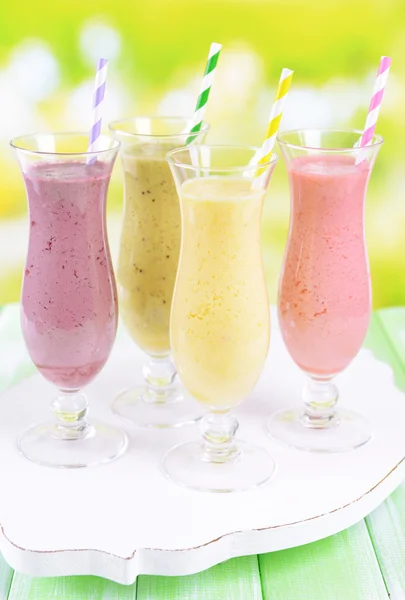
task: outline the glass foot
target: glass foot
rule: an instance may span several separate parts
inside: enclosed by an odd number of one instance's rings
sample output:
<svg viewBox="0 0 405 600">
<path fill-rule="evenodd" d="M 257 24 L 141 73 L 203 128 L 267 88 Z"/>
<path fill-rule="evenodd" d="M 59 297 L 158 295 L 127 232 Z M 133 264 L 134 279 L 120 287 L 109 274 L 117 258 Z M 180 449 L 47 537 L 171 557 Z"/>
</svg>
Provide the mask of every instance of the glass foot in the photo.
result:
<svg viewBox="0 0 405 600">
<path fill-rule="evenodd" d="M 328 453 L 342 452 L 352 450 L 365 444 L 370 440 L 372 433 L 368 422 L 361 416 L 354 412 L 338 408 L 326 427 L 312 427 L 304 425 L 305 417 L 303 408 L 292 410 L 282 410 L 271 415 L 266 424 L 267 431 L 272 438 L 294 448 L 308 451 Z"/>
<path fill-rule="evenodd" d="M 69 432 L 50 422 L 36 425 L 24 432 L 17 443 L 20 452 L 31 461 L 44 466 L 60 468 L 77 468 L 93 466 L 111 461 L 123 454 L 127 447 L 128 441 L 126 434 L 119 429 L 103 423 L 93 423 L 83 428 L 79 438 L 76 431 L 73 437 L 69 437 Z"/>
<path fill-rule="evenodd" d="M 263 449 L 249 443 L 238 441 L 236 445 L 237 451 L 232 461 L 222 462 L 213 462 L 206 460 L 203 443 L 197 441 L 179 445 L 170 450 L 166 455 L 163 461 L 163 468 L 165 473 L 170 480 L 185 487 L 200 491 L 213 492 L 228 492 L 241 491 L 257 487 L 267 482 L 271 477 L 275 468 L 274 462 L 270 455 Z"/>
<path fill-rule="evenodd" d="M 113 403 L 112 408 L 113 412 L 124 418 L 132 423 L 142 427 L 159 428 L 172 428 L 195 424 L 204 414 L 204 409 L 191 397 L 183 396 L 181 388 L 175 385 L 160 395 L 161 400 L 157 400 L 155 396 L 149 397 L 150 392 L 147 386 L 136 387 L 125 391 L 118 396 Z"/>
</svg>

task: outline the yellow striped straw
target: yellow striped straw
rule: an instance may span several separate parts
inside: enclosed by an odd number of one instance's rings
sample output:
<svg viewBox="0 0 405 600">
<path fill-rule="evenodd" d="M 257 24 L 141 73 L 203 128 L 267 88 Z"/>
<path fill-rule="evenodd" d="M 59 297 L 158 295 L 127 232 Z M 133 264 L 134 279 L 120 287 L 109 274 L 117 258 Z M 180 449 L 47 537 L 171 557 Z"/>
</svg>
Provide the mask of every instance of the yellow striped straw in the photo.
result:
<svg viewBox="0 0 405 600">
<path fill-rule="evenodd" d="M 265 137 L 259 156 L 258 165 L 266 163 L 270 160 L 272 151 L 275 144 L 277 134 L 282 117 L 285 103 L 291 84 L 294 71 L 284 68 L 282 71 L 277 90 L 274 102 L 272 106 Z M 258 169 L 255 175 L 256 179 L 263 171 L 263 169 Z"/>
</svg>

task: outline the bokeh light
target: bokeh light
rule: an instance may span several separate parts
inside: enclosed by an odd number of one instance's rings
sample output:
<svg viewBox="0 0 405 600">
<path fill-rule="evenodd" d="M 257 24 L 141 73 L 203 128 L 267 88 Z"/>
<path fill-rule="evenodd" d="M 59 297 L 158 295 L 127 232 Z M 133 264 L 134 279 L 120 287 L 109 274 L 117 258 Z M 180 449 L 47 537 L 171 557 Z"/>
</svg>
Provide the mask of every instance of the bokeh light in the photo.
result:
<svg viewBox="0 0 405 600">
<path fill-rule="evenodd" d="M 187 116 L 193 113 L 210 42 L 221 42 L 223 47 L 206 116 L 211 125 L 208 142 L 261 144 L 281 67 L 289 67 L 296 71 L 282 125 L 283 129 L 305 127 L 363 127 L 379 59 L 383 53 L 394 59 L 377 130 L 386 138 L 371 180 L 367 205 L 367 232 L 375 307 L 405 303 L 405 254 L 404 250 L 405 212 L 404 192 L 405 82 L 405 3 L 396 1 L 344 0 L 267 0 L 192 0 L 118 0 L 114 2 L 70 0 L 69 5 L 55 3 L 50 11 L 48 0 L 16 3 L 3 3 L 0 27 L 0 241 L 0 303 L 18 299 L 27 239 L 27 210 L 23 183 L 8 142 L 15 135 L 42 130 L 88 130 L 90 121 L 95 65 L 100 56 L 110 59 L 104 118 L 105 130 L 110 120 L 133 115 L 151 114 Z M 273 178 L 263 216 L 263 249 L 271 301 L 275 301 L 289 218 L 288 184 L 284 166 L 280 161 Z M 110 189 L 108 223 L 114 257 L 118 246 L 122 197 L 122 175 L 117 162 Z"/>
</svg>

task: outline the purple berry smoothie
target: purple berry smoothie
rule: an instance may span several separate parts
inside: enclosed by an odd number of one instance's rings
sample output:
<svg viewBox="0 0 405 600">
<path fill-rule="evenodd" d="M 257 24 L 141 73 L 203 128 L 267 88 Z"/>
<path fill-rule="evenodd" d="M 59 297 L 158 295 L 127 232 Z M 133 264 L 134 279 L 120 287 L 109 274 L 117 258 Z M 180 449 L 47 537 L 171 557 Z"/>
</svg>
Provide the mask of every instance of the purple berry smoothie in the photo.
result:
<svg viewBox="0 0 405 600">
<path fill-rule="evenodd" d="M 28 167 L 24 175 L 29 204 L 30 220 L 29 245 L 22 292 L 22 330 L 28 350 L 33 361 L 44 377 L 63 390 L 77 390 L 89 383 L 103 367 L 111 351 L 116 334 L 118 313 L 116 289 L 107 238 L 105 218 L 105 208 L 111 168 L 98 161 L 90 165 L 74 162 L 62 162 L 58 164 L 42 164 Z"/>
</svg>

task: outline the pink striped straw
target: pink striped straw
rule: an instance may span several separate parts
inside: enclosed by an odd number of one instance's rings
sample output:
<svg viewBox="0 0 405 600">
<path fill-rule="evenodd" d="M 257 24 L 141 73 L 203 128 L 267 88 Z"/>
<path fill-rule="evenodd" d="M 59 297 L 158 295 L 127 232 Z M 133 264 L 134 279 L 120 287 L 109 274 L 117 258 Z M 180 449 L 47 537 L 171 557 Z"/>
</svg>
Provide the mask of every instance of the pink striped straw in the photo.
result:
<svg viewBox="0 0 405 600">
<path fill-rule="evenodd" d="M 364 130 L 360 140 L 359 146 L 362 147 L 368 146 L 371 142 L 373 138 L 384 92 L 388 78 L 391 62 L 391 58 L 383 56 L 380 61 L 373 93 L 369 107 Z M 359 153 L 356 160 L 356 165 L 363 161 L 366 155 L 364 151 Z"/>
<path fill-rule="evenodd" d="M 103 104 L 105 93 L 107 72 L 108 60 L 102 58 L 98 60 L 93 98 L 92 119 L 92 123 L 89 135 L 89 139 L 88 152 L 94 152 L 98 150 L 99 140 L 101 131 Z M 90 164 L 95 161 L 95 156 L 87 162 Z"/>
</svg>

